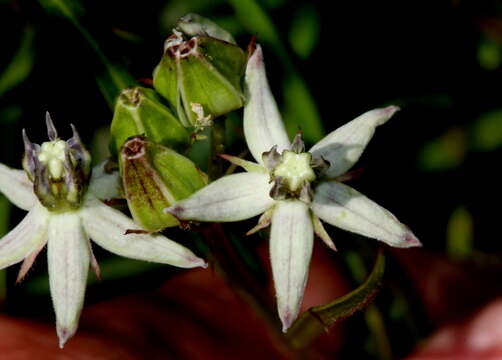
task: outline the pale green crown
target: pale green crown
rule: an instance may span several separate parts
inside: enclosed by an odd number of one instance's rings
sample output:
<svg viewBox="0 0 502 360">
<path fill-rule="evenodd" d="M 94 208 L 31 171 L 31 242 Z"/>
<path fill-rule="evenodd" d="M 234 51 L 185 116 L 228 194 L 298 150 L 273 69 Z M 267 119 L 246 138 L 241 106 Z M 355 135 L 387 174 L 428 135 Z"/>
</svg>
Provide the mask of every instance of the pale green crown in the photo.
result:
<svg viewBox="0 0 502 360">
<path fill-rule="evenodd" d="M 286 149 L 282 154 L 282 161 L 277 165 L 273 171 L 273 175 L 276 176 L 282 177 L 287 183 L 291 192 L 295 192 L 299 190 L 304 183 L 314 181 L 316 177 L 311 165 L 312 159 L 312 155 L 307 152 L 297 153 Z"/>
<path fill-rule="evenodd" d="M 38 156 L 38 160 L 42 163 L 47 166 L 51 176 L 54 179 L 59 179 L 63 176 L 65 156 L 65 148 L 67 147 L 67 143 L 64 141 L 59 139 L 53 141 L 45 142 L 41 144 L 41 150 Z"/>
</svg>

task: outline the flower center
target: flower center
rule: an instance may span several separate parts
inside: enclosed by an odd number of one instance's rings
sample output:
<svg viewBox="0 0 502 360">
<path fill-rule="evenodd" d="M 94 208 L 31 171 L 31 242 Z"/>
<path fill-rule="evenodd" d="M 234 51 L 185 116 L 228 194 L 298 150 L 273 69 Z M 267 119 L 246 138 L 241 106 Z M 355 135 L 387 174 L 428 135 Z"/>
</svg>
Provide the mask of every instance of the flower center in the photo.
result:
<svg viewBox="0 0 502 360">
<path fill-rule="evenodd" d="M 23 158 L 23 166 L 29 179 L 33 182 L 33 191 L 43 206 L 52 211 L 57 212 L 72 211 L 79 208 L 88 185 L 90 174 L 90 166 L 91 160 L 90 155 L 81 141 L 76 129 L 72 125 L 73 136 L 66 141 L 59 139 L 58 135 L 51 118 L 47 113 L 46 122 L 50 141 L 42 143 L 40 146 L 31 142 L 24 131 L 23 133 L 25 152 Z"/>
<path fill-rule="evenodd" d="M 42 163 L 47 166 L 51 176 L 54 179 L 59 179 L 62 177 L 64 168 L 66 142 L 62 140 L 54 140 L 56 141 L 44 142 L 41 146 L 41 150 L 38 156 L 38 160 Z"/>
<path fill-rule="evenodd" d="M 299 191 L 304 184 L 315 180 L 316 176 L 311 166 L 312 155 L 308 152 L 296 153 L 294 151 L 286 150 L 282 153 L 282 160 L 273 170 L 273 177 L 280 177 L 286 184 L 291 193 L 295 193 Z"/>
</svg>

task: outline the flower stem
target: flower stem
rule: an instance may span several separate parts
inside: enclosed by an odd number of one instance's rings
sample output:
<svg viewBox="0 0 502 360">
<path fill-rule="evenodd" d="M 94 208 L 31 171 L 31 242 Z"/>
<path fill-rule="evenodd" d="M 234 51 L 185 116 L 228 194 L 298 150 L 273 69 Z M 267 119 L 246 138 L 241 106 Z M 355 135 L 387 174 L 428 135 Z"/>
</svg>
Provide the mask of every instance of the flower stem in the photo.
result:
<svg viewBox="0 0 502 360">
<path fill-rule="evenodd" d="M 223 175 L 223 160 L 218 156 L 223 153 L 225 148 L 225 119 L 221 117 L 216 119 L 211 127 L 211 151 L 208 166 L 208 173 L 210 180 L 215 180 Z"/>
</svg>

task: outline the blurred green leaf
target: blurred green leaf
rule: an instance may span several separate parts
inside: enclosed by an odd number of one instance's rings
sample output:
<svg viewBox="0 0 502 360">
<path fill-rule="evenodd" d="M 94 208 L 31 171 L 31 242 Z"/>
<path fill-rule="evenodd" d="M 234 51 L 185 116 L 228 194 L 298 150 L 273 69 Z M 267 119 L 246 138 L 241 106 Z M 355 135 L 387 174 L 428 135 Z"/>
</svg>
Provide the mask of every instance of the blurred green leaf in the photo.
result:
<svg viewBox="0 0 502 360">
<path fill-rule="evenodd" d="M 320 26 L 320 17 L 317 11 L 313 5 L 307 3 L 296 10 L 294 15 L 289 33 L 289 40 L 292 48 L 300 58 L 305 59 L 310 55 L 316 46 L 319 38 Z"/>
<path fill-rule="evenodd" d="M 426 143 L 420 150 L 418 157 L 418 160 L 420 168 L 425 171 L 446 171 L 458 167 L 464 160 L 467 150 L 466 137 L 465 130 L 459 127 L 455 127 L 450 129 L 445 133 L 439 137 Z"/>
<path fill-rule="evenodd" d="M 29 75 L 33 67 L 34 59 L 34 43 L 35 31 L 30 27 L 26 27 L 19 46 L 10 63 L 5 68 L 0 76 L 0 96 L 1 96 L 11 89 L 22 83 Z"/>
<path fill-rule="evenodd" d="M 248 32 L 257 36 L 258 42 L 267 44 L 271 46 L 279 57 L 284 66 L 285 74 L 285 79 L 283 89 L 283 94 L 285 113 L 284 120 L 291 137 L 300 128 L 302 128 L 304 140 L 309 143 L 315 143 L 323 136 L 323 132 L 321 120 L 314 100 L 306 84 L 293 64 L 287 49 L 283 41 L 279 35 L 279 32 L 271 20 L 255 0 L 228 0 L 228 2 L 233 8 L 238 19 Z"/>
<path fill-rule="evenodd" d="M 271 20 L 266 13 L 255 0 L 228 0 L 228 2 L 233 8 L 238 19 L 242 24 L 251 34 L 255 34 L 258 38 L 258 42 L 266 43 L 274 47 L 281 57 L 287 57 L 287 53 L 281 40 L 277 30 Z"/>
<path fill-rule="evenodd" d="M 477 55 L 480 66 L 486 70 L 495 70 L 500 66 L 502 59 L 501 49 L 499 44 L 495 42 L 488 39 L 480 39 Z"/>
<path fill-rule="evenodd" d="M 386 328 L 384 319 L 381 313 L 376 306 L 372 304 L 365 311 L 365 319 L 369 329 L 373 335 L 370 340 L 374 342 L 377 354 L 379 359 L 389 360 L 392 359 L 392 351 Z"/>
<path fill-rule="evenodd" d="M 290 138 L 293 138 L 297 131 L 301 129 L 303 133 L 303 138 L 310 143 L 314 143 L 321 139 L 323 135 L 323 131 L 318 114 L 316 105 L 311 96 L 309 91 L 304 82 L 298 74 L 293 72 L 288 75 L 284 82 L 283 88 L 284 104 L 284 109 L 283 113 L 286 126 Z"/>
<path fill-rule="evenodd" d="M 189 13 L 206 13 L 218 6 L 222 4 L 225 0 L 192 0 L 188 1 L 184 0 L 170 0 L 172 1 L 167 1 L 165 7 L 161 10 L 159 18 L 160 24 L 160 31 L 165 35 L 170 35 L 171 29 L 175 24 L 179 18 Z M 223 26 L 228 31 L 232 30 Z"/>
<path fill-rule="evenodd" d="M 105 71 L 97 76 L 98 85 L 109 105 L 113 107 L 116 98 L 121 90 L 136 83 L 135 80 L 127 71 L 116 64 L 111 63 L 89 31 L 82 26 L 78 18 L 86 12 L 79 1 L 75 0 L 39 0 L 40 4 L 50 13 L 63 17 L 73 24 L 94 51 L 104 66 Z"/>
<path fill-rule="evenodd" d="M 262 0 L 263 5 L 267 8 L 270 9 L 275 9 L 284 6 L 287 2 L 289 0 Z"/>
<path fill-rule="evenodd" d="M 468 258 L 471 254 L 473 250 L 473 220 L 469 211 L 464 206 L 458 206 L 452 213 L 448 221 L 447 230 L 447 240 L 446 238 L 447 253 L 450 257 L 456 260 L 462 260 Z"/>
<path fill-rule="evenodd" d="M 286 335 L 291 345 L 296 349 L 301 349 L 306 347 L 314 341 L 319 336 L 326 332 L 326 330 L 336 322 L 351 315 L 358 310 L 362 309 L 372 301 L 380 287 L 385 267 L 385 258 L 382 250 L 380 248 L 375 264 L 371 273 L 365 282 L 356 289 L 344 296 L 339 298 L 328 304 L 311 308 L 300 316 L 294 323 Z"/>
<path fill-rule="evenodd" d="M 476 150 L 487 151 L 493 151 L 502 145 L 502 108 L 494 111 L 484 114 L 474 122 L 473 131 L 473 145 Z"/>
<path fill-rule="evenodd" d="M 22 108 L 20 106 L 16 105 L 12 105 L 1 108 L 0 109 L 0 124 L 5 125 L 15 123 L 20 117 L 22 112 Z"/>
</svg>

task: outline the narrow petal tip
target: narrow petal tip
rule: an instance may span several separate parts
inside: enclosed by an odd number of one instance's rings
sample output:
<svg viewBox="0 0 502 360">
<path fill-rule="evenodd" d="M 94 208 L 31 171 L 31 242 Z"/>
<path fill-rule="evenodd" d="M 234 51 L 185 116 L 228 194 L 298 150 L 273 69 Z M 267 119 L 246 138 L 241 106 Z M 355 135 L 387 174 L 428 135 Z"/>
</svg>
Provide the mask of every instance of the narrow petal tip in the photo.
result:
<svg viewBox="0 0 502 360">
<path fill-rule="evenodd" d="M 282 328 L 282 332 L 285 333 L 286 333 L 291 326 L 294 320 L 290 310 L 288 309 L 282 314 L 281 315 Z"/>
<path fill-rule="evenodd" d="M 200 267 L 204 269 L 208 268 L 208 263 L 204 260 L 200 258 L 193 256 L 190 260 L 194 266 L 192 267 Z"/>
<path fill-rule="evenodd" d="M 164 208 L 163 212 L 167 214 L 170 214 L 177 218 L 179 218 L 183 212 L 184 211 L 182 207 L 178 205 L 173 205 L 173 206 L 166 208 Z"/>
<path fill-rule="evenodd" d="M 58 134 L 51 117 L 49 112 L 47 110 L 46 112 L 46 124 L 48 136 L 51 141 L 55 140 L 58 138 Z"/>
<path fill-rule="evenodd" d="M 59 340 L 59 348 L 63 350 L 64 346 L 69 339 L 75 334 L 75 332 L 76 328 L 74 331 L 70 331 L 68 328 L 64 327 L 58 327 L 57 329 L 57 333 Z"/>
<path fill-rule="evenodd" d="M 400 110 L 400 107 L 393 105 L 386 107 L 378 110 L 382 111 L 381 112 L 381 115 L 379 120 L 377 124 L 380 125 L 384 124 L 384 123 L 392 117 L 396 112 Z"/>
<path fill-rule="evenodd" d="M 403 247 L 422 247 L 422 244 L 414 234 L 410 231 L 404 235 L 403 243 Z"/>
<path fill-rule="evenodd" d="M 248 61 L 248 68 L 251 67 L 257 67 L 262 66 L 263 62 L 263 53 L 260 45 L 256 43 L 256 46 L 251 56 Z"/>
</svg>

